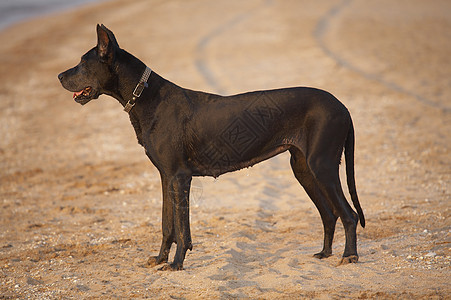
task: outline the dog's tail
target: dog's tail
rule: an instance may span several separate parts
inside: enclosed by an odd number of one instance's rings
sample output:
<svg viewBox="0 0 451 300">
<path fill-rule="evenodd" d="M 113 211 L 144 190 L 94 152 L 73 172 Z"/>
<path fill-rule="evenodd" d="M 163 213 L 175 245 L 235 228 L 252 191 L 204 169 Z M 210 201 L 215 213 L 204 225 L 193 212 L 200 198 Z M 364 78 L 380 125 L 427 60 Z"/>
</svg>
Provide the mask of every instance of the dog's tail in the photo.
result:
<svg viewBox="0 0 451 300">
<path fill-rule="evenodd" d="M 345 159 L 346 167 L 347 183 L 352 202 L 357 211 L 360 221 L 361 226 L 365 228 L 365 218 L 361 207 L 358 199 L 355 182 L 354 161 L 354 154 L 355 142 L 354 127 L 351 119 L 350 127 L 349 128 L 347 138 L 345 144 Z"/>
</svg>

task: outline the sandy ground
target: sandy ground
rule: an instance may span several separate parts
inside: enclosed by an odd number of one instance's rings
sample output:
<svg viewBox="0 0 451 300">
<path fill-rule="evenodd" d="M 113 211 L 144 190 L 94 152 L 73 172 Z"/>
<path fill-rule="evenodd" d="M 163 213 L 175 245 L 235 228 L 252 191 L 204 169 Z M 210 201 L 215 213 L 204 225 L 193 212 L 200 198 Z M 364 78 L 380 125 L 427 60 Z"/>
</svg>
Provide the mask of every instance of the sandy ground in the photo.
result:
<svg viewBox="0 0 451 300">
<path fill-rule="evenodd" d="M 439 299 L 451 298 L 450 136 L 451 126 L 451 2 L 446 0 L 262 1 L 258 0 L 240 1 L 124 1 L 106 3 L 14 26 L 0 33 L 0 267 L 0 298 L 162 298 L 166 299 L 223 298 L 416 298 Z M 351 110 L 356 130 L 356 164 L 357 186 L 368 227 L 358 230 L 360 263 L 336 267 L 345 244 L 341 222 L 337 227 L 333 257 L 319 261 L 311 256 L 322 248 L 322 226 L 317 210 L 292 175 L 286 153 L 259 165 L 215 179 L 196 177 L 191 198 L 191 219 L 194 248 L 187 256 L 184 272 L 163 272 L 143 266 L 149 256 L 158 253 L 161 236 L 161 198 L 159 176 L 138 145 L 127 115 L 115 100 L 104 96 L 84 107 L 73 102 L 70 93 L 62 89 L 56 77 L 58 73 L 78 63 L 79 57 L 96 44 L 95 23 L 104 23 L 115 32 L 120 45 L 141 59 L 162 76 L 187 88 L 229 94 L 252 90 L 301 85 L 323 88 L 337 96 Z"/>
</svg>

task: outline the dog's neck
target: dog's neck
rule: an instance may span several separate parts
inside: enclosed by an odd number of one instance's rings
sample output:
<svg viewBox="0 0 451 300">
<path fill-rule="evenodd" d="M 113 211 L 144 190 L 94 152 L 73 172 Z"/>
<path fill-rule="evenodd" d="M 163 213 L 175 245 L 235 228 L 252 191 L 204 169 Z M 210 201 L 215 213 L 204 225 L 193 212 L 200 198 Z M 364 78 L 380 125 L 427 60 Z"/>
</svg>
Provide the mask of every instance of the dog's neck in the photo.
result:
<svg viewBox="0 0 451 300">
<path fill-rule="evenodd" d="M 122 52 L 117 54 L 121 56 L 117 63 L 113 66 L 116 74 L 122 74 L 117 76 L 117 89 L 112 91 L 111 91 L 110 95 L 115 98 L 125 107 L 130 100 L 134 97 L 133 94 L 138 83 L 141 81 L 143 74 L 147 67 L 144 63 L 132 55 L 123 50 L 120 51 Z"/>
</svg>

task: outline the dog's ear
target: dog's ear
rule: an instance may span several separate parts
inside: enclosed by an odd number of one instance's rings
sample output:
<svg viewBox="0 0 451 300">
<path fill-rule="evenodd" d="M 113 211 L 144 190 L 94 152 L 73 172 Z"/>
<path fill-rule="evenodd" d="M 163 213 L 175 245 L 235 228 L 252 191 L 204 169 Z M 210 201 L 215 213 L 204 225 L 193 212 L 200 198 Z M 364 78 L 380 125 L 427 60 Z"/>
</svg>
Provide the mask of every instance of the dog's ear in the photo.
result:
<svg viewBox="0 0 451 300">
<path fill-rule="evenodd" d="M 107 27 L 102 24 L 100 25 L 103 30 L 107 32 L 109 38 L 112 43 L 113 46 L 119 48 L 118 42 L 117 41 L 112 31 L 107 28 Z"/>
<path fill-rule="evenodd" d="M 98 41 L 97 48 L 97 52 L 101 60 L 105 61 L 106 62 L 112 62 L 114 58 L 115 50 L 118 45 L 113 33 L 109 30 L 103 25 L 97 25 L 97 35 Z"/>
</svg>

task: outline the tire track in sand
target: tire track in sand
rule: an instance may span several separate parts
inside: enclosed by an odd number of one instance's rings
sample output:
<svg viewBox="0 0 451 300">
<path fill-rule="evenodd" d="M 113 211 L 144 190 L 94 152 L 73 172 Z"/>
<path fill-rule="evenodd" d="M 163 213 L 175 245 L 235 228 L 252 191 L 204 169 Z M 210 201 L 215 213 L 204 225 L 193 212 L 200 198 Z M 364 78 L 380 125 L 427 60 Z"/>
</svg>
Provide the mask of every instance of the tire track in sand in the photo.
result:
<svg viewBox="0 0 451 300">
<path fill-rule="evenodd" d="M 329 29 L 333 20 L 345 10 L 354 1 L 350 0 L 343 0 L 335 6 L 330 9 L 323 17 L 321 17 L 316 26 L 313 33 L 315 40 L 325 54 L 331 58 L 340 66 L 354 72 L 367 79 L 373 81 L 375 81 L 396 92 L 402 93 L 409 96 L 422 104 L 439 109 L 447 113 L 451 113 L 451 107 L 435 102 L 421 95 L 415 93 L 391 81 L 385 79 L 381 76 L 377 74 L 365 72 L 353 63 L 341 57 L 338 53 L 333 51 L 327 44 L 325 41 L 325 36 Z"/>
<path fill-rule="evenodd" d="M 244 12 L 238 14 L 224 23 L 220 24 L 214 28 L 204 36 L 200 39 L 196 46 L 195 64 L 198 71 L 204 78 L 208 85 L 209 85 L 218 93 L 222 95 L 227 94 L 227 89 L 222 85 L 220 81 L 214 73 L 207 60 L 207 49 L 213 40 L 226 32 L 236 26 L 248 19 L 254 14 L 263 9 L 271 5 L 272 0 L 265 0 L 263 3 Z"/>
</svg>

